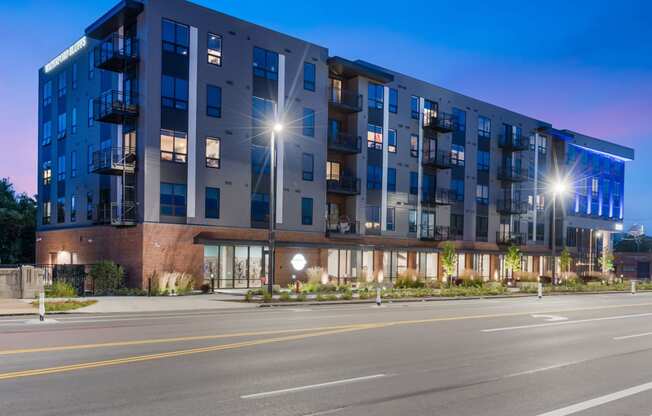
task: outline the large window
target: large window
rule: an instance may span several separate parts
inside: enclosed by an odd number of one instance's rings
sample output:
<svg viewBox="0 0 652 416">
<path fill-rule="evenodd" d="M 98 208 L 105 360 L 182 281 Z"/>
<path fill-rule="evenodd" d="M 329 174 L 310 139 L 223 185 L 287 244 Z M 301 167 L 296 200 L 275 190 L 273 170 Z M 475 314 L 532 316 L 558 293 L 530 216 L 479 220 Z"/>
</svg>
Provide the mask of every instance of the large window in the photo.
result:
<svg viewBox="0 0 652 416">
<path fill-rule="evenodd" d="M 76 89 L 78 84 L 78 65 L 75 61 L 72 66 L 72 81 L 71 85 L 72 89 Z"/>
<path fill-rule="evenodd" d="M 316 66 L 312 63 L 304 62 L 303 70 L 304 82 L 304 89 L 310 91 L 315 91 L 316 87 Z"/>
<path fill-rule="evenodd" d="M 77 107 L 73 107 L 72 109 L 71 116 L 71 134 L 76 134 L 77 132 Z"/>
<path fill-rule="evenodd" d="M 220 66 L 222 65 L 222 36 L 211 33 L 208 33 L 207 46 L 207 55 L 208 63 L 213 65 Z"/>
<path fill-rule="evenodd" d="M 408 232 L 413 233 L 417 232 L 417 210 L 415 209 L 410 209 L 408 214 Z"/>
<path fill-rule="evenodd" d="M 419 137 L 418 135 L 412 134 L 410 137 L 410 155 L 413 157 L 418 157 L 418 149 Z"/>
<path fill-rule="evenodd" d="M 314 110 L 307 108 L 303 108 L 303 136 L 315 137 L 315 115 Z"/>
<path fill-rule="evenodd" d="M 87 173 L 91 173 L 93 169 L 93 156 L 95 149 L 93 145 L 88 145 L 87 150 Z"/>
<path fill-rule="evenodd" d="M 264 222 L 268 220 L 269 212 L 269 194 L 265 193 L 251 193 L 251 221 Z"/>
<path fill-rule="evenodd" d="M 240 246 L 224 245 L 222 246 L 204 246 L 204 278 L 208 283 L 214 278 L 217 282 L 217 286 L 221 288 L 238 288 L 261 287 L 262 277 L 266 275 L 268 268 L 268 256 L 266 255 L 267 249 L 261 246 Z"/>
<path fill-rule="evenodd" d="M 384 94 L 384 87 L 381 85 L 373 83 L 368 83 L 368 107 L 371 109 L 378 109 L 383 110 Z"/>
<path fill-rule="evenodd" d="M 186 184 L 177 184 L 160 182 L 160 214 L 167 216 L 186 216 Z"/>
<path fill-rule="evenodd" d="M 161 106 L 169 108 L 175 108 L 181 110 L 188 110 L 188 80 L 177 78 L 167 75 L 162 75 L 161 98 Z"/>
<path fill-rule="evenodd" d="M 388 168 L 387 173 L 388 171 L 387 186 L 387 191 L 390 192 L 396 192 L 396 169 L 394 168 Z"/>
<path fill-rule="evenodd" d="M 491 120 L 488 118 L 479 115 L 478 120 L 478 133 L 479 137 L 488 138 L 492 137 L 491 136 Z"/>
<path fill-rule="evenodd" d="M 461 179 L 452 179 L 451 182 L 451 190 L 453 194 L 456 201 L 464 201 L 464 181 Z"/>
<path fill-rule="evenodd" d="M 187 159 L 187 133 L 183 132 L 161 129 L 160 133 L 161 149 L 161 159 L 167 161 L 172 161 L 180 163 L 186 163 Z"/>
<path fill-rule="evenodd" d="M 366 210 L 366 220 L 365 227 L 368 233 L 376 233 L 380 232 L 380 222 L 381 218 L 380 213 L 380 207 L 372 205 L 367 205 Z"/>
<path fill-rule="evenodd" d="M 302 225 L 313 225 L 313 198 L 305 198 L 305 197 L 301 199 L 301 221 Z"/>
<path fill-rule="evenodd" d="M 382 150 L 383 144 L 383 130 L 382 126 L 376 125 L 369 123 L 368 126 L 368 135 L 367 133 L 368 148 L 371 149 Z"/>
<path fill-rule="evenodd" d="M 71 195 L 70 206 L 70 221 L 72 222 L 76 222 L 77 204 L 77 199 L 75 195 Z"/>
<path fill-rule="evenodd" d="M 164 51 L 183 55 L 187 55 L 189 46 L 189 28 L 188 26 L 165 19 L 163 19 L 162 26 L 162 47 Z"/>
<path fill-rule="evenodd" d="M 91 192 L 87 192 L 86 199 L 86 219 L 90 222 L 93 218 L 93 193 Z"/>
<path fill-rule="evenodd" d="M 477 167 L 478 171 L 489 171 L 490 163 L 490 155 L 489 151 L 487 151 L 479 150 L 477 154 Z"/>
<path fill-rule="evenodd" d="M 222 93 L 221 88 L 213 85 L 207 85 L 207 115 L 211 117 L 215 117 L 217 118 L 221 117 L 222 101 Z"/>
<path fill-rule="evenodd" d="M 220 189 L 218 188 L 207 187 L 205 191 L 205 217 L 213 219 L 219 219 L 220 213 Z"/>
<path fill-rule="evenodd" d="M 416 172 L 410 172 L 410 184 L 409 193 L 413 195 L 417 195 L 418 193 L 418 173 Z"/>
<path fill-rule="evenodd" d="M 341 165 L 339 162 L 327 161 L 326 170 L 326 179 L 328 180 L 339 181 L 341 177 Z"/>
<path fill-rule="evenodd" d="M 65 155 L 61 155 L 58 157 L 57 170 L 57 181 L 61 181 L 65 180 L 66 176 L 66 159 Z"/>
<path fill-rule="evenodd" d="M 51 183 L 52 175 L 52 160 L 48 160 L 43 162 L 42 167 L 42 181 L 43 185 L 48 185 Z"/>
<path fill-rule="evenodd" d="M 382 190 L 382 171 L 380 166 L 369 164 L 367 167 L 367 189 L 372 190 Z"/>
<path fill-rule="evenodd" d="M 302 158 L 302 179 L 306 181 L 314 181 L 314 158 L 313 154 L 303 153 Z"/>
<path fill-rule="evenodd" d="M 398 90 L 394 88 L 390 88 L 389 91 L 389 107 L 388 109 L 390 113 L 397 113 L 398 109 Z"/>
<path fill-rule="evenodd" d="M 66 126 L 67 116 L 65 112 L 58 115 L 58 121 L 57 138 L 60 139 L 64 138 L 66 135 Z"/>
<path fill-rule="evenodd" d="M 488 217 L 484 216 L 476 216 L 476 238 L 480 241 L 487 241 L 488 237 Z"/>
<path fill-rule="evenodd" d="M 50 224 L 51 222 L 51 201 L 47 200 L 43 201 L 42 210 L 42 223 L 45 224 Z"/>
<path fill-rule="evenodd" d="M 411 96 L 410 105 L 411 103 L 411 118 L 419 120 L 419 97 L 415 96 Z"/>
<path fill-rule="evenodd" d="M 383 251 L 383 267 L 384 277 L 392 280 L 401 274 L 407 272 L 408 256 L 406 251 Z"/>
<path fill-rule="evenodd" d="M 47 145 L 51 143 L 52 137 L 52 123 L 51 121 L 47 121 L 43 123 L 42 132 L 42 137 L 41 144 L 43 145 Z"/>
<path fill-rule="evenodd" d="M 74 178 L 77 176 L 77 153 L 76 151 L 72 151 L 70 155 L 71 173 L 71 177 Z"/>
<path fill-rule="evenodd" d="M 451 214 L 450 227 L 450 232 L 453 238 L 460 238 L 464 233 L 464 216 L 460 214 Z"/>
<path fill-rule="evenodd" d="M 94 103 L 93 98 L 89 98 L 88 103 L 88 123 L 87 123 L 89 127 L 93 126 L 94 124 Z"/>
<path fill-rule="evenodd" d="M 57 207 L 57 222 L 60 223 L 64 223 L 65 221 L 65 198 L 60 196 L 57 200 L 56 209 Z"/>
<path fill-rule="evenodd" d="M 389 207 L 387 208 L 386 227 L 389 232 L 390 231 L 395 231 L 395 207 Z"/>
<path fill-rule="evenodd" d="M 59 74 L 58 81 L 58 97 L 63 97 L 66 95 L 67 89 L 67 75 L 65 70 Z"/>
<path fill-rule="evenodd" d="M 270 174 L 270 167 L 268 162 L 269 158 L 269 153 L 267 147 L 253 145 L 251 148 L 251 157 L 252 173 L 256 175 L 265 174 Z"/>
<path fill-rule="evenodd" d="M 455 144 L 453 144 L 451 148 L 451 163 L 454 165 L 460 166 L 464 166 L 465 162 L 465 149 L 463 145 Z"/>
<path fill-rule="evenodd" d="M 388 129 L 388 152 L 392 153 L 396 153 L 397 151 L 397 134 L 396 130 L 392 129 Z"/>
<path fill-rule="evenodd" d="M 254 47 L 253 54 L 253 68 L 254 76 L 271 80 L 278 80 L 278 54 L 274 52 L 257 47 Z"/>
<path fill-rule="evenodd" d="M 417 256 L 417 271 L 420 276 L 426 278 L 437 278 L 438 274 L 438 253 L 420 252 Z"/>
<path fill-rule="evenodd" d="M 42 104 L 43 106 L 44 107 L 52 103 L 52 82 L 53 81 L 49 80 L 43 84 Z"/>
<path fill-rule="evenodd" d="M 488 193 L 489 195 L 489 189 L 487 185 L 477 184 L 476 187 L 476 201 L 478 204 L 487 205 L 489 200 Z"/>
<path fill-rule="evenodd" d="M 268 131 L 274 120 L 274 102 L 270 100 L 254 96 L 252 100 L 252 126 L 256 130 L 255 134 L 261 134 L 264 130 Z"/>
<path fill-rule="evenodd" d="M 466 112 L 462 110 L 454 107 L 452 112 L 455 119 L 457 123 L 457 127 L 458 131 L 463 132 L 466 130 Z"/>
<path fill-rule="evenodd" d="M 220 168 L 220 139 L 218 138 L 207 137 L 206 140 L 205 147 L 206 167 L 213 168 Z"/>
</svg>

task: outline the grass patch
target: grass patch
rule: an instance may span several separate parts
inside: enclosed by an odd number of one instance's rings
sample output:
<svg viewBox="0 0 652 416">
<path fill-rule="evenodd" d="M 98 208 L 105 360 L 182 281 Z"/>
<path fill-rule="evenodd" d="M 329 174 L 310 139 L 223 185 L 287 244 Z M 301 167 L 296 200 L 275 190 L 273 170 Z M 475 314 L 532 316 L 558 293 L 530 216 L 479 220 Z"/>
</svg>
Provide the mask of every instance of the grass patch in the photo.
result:
<svg viewBox="0 0 652 416">
<path fill-rule="evenodd" d="M 45 308 L 46 312 L 59 312 L 75 310 L 81 308 L 95 304 L 98 301 L 94 300 L 87 300 L 83 301 L 73 300 L 68 300 L 62 301 L 45 302 Z M 31 303 L 36 309 L 39 305 L 39 301 L 35 301 Z"/>
</svg>

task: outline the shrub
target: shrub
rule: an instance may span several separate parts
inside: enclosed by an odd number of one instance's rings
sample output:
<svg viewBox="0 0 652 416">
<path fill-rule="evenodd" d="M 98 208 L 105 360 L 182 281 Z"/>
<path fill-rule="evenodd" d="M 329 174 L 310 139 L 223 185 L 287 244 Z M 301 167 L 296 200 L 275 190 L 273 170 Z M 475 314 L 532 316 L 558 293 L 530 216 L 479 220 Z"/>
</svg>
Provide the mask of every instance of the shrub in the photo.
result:
<svg viewBox="0 0 652 416">
<path fill-rule="evenodd" d="M 55 281 L 50 288 L 45 291 L 46 297 L 57 298 L 68 298 L 77 296 L 77 290 L 69 283 L 65 281 Z"/>
<path fill-rule="evenodd" d="M 272 294 L 270 292 L 266 291 L 263 294 L 263 301 L 266 303 L 270 303 L 272 300 Z"/>
<path fill-rule="evenodd" d="M 341 295 L 341 299 L 346 300 L 351 300 L 352 298 L 352 293 L 349 289 L 349 291 L 343 292 Z"/>
<path fill-rule="evenodd" d="M 184 295 L 189 293 L 193 290 L 194 280 L 193 276 L 187 273 L 181 273 L 176 275 L 175 286 L 177 295 Z"/>
<path fill-rule="evenodd" d="M 306 270 L 306 274 L 309 283 L 321 283 L 322 281 L 322 276 L 324 272 L 323 268 L 318 266 L 314 266 L 307 269 Z"/>
<path fill-rule="evenodd" d="M 366 289 L 365 289 L 358 292 L 359 299 L 369 299 L 371 295 L 370 296 L 370 291 Z"/>
<path fill-rule="evenodd" d="M 115 291 L 124 287 L 125 285 L 125 276 L 124 271 L 121 266 L 118 265 L 111 261 L 102 261 L 93 265 L 90 270 L 90 276 L 93 282 L 94 291 L 105 292 Z"/>
<path fill-rule="evenodd" d="M 299 293 L 296 298 L 297 301 L 302 302 L 307 300 L 307 295 L 304 293 Z"/>
<path fill-rule="evenodd" d="M 156 295 L 164 295 L 162 296 L 173 294 L 184 295 L 189 293 L 192 291 L 194 282 L 194 277 L 190 274 L 183 272 L 163 272 L 160 274 L 155 272 L 152 277 L 152 293 Z"/>
<path fill-rule="evenodd" d="M 244 299 L 247 302 L 251 302 L 253 299 L 254 295 L 254 291 L 250 290 L 246 292 Z"/>
<path fill-rule="evenodd" d="M 425 287 L 425 282 L 421 279 L 420 279 L 415 270 L 409 269 L 404 272 L 399 273 L 398 277 L 394 283 L 394 287 L 400 289 L 417 288 L 421 288 Z"/>
<path fill-rule="evenodd" d="M 291 300 L 290 293 L 291 292 L 282 292 L 280 295 L 280 301 L 284 301 L 286 302 Z"/>
</svg>

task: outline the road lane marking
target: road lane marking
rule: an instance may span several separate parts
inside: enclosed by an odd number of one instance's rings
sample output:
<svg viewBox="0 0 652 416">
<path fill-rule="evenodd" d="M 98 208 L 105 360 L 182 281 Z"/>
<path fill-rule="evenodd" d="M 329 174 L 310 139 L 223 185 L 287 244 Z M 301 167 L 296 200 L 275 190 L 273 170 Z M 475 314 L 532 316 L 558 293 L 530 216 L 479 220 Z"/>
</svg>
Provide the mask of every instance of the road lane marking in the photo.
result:
<svg viewBox="0 0 652 416">
<path fill-rule="evenodd" d="M 246 395 L 241 396 L 242 399 L 256 399 L 302 391 L 315 389 L 339 385 L 359 382 L 385 377 L 385 374 L 376 374 L 372 375 L 359 377 L 340 380 L 333 381 L 322 383 L 303 386 L 271 391 Z"/>
<path fill-rule="evenodd" d="M 607 317 L 576 320 L 572 320 L 557 322 L 550 322 L 546 323 L 516 326 L 497 328 L 485 329 L 480 331 L 487 333 L 515 330 L 537 328 L 555 326 L 568 325 L 584 323 L 604 321 L 623 319 L 636 318 L 652 316 L 652 313 L 645 313 L 641 314 L 624 315 Z"/>
<path fill-rule="evenodd" d="M 161 353 L 127 357 L 94 362 L 90 362 L 46 368 L 0 373 L 0 381 L 28 377 L 60 373 L 111 366 L 155 360 L 225 350 L 230 350 L 254 346 L 288 341 L 292 341 L 362 330 L 371 329 L 379 326 L 379 324 L 372 324 L 368 325 L 362 325 L 355 327 L 335 330 L 273 338 L 259 340 L 245 341 L 238 343 L 226 344 L 182 350 Z"/>
<path fill-rule="evenodd" d="M 582 402 L 539 415 L 537 416 L 568 416 L 589 409 L 634 395 L 650 390 L 652 390 L 652 382 L 650 382 L 613 393 Z"/>
<path fill-rule="evenodd" d="M 618 340 L 616 341 L 629 339 L 643 337 L 648 336 L 652 336 L 652 332 L 646 332 L 648 333 L 643 333 L 630 335 L 624 336 L 614 337 L 613 340 Z"/>
<path fill-rule="evenodd" d="M 535 314 L 530 316 L 532 316 L 532 318 L 545 318 L 547 322 L 548 321 L 550 322 L 563 321 L 568 320 L 568 318 L 560 316 L 543 314 Z"/>
</svg>

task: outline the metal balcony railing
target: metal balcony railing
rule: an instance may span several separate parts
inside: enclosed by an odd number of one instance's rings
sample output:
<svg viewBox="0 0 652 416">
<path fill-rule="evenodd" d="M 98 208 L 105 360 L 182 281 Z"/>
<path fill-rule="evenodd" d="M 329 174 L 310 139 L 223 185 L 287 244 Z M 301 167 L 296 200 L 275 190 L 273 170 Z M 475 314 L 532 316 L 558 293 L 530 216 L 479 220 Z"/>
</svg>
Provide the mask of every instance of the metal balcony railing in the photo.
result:
<svg viewBox="0 0 652 416">
<path fill-rule="evenodd" d="M 521 168 L 511 167 L 500 167 L 497 174 L 498 179 L 505 182 L 522 182 L 528 179 Z"/>
<path fill-rule="evenodd" d="M 329 91 L 329 103 L 334 107 L 339 109 L 344 112 L 350 113 L 354 113 L 362 111 L 362 95 L 354 91 L 351 91 L 345 88 L 339 88 L 330 86 Z"/>
<path fill-rule="evenodd" d="M 357 154 L 361 153 L 361 137 L 352 135 L 345 133 L 337 133 L 329 132 L 328 139 L 328 149 L 340 152 L 353 154 Z"/>
<path fill-rule="evenodd" d="M 124 37 L 114 33 L 104 40 L 94 48 L 94 63 L 96 68 L 117 72 L 123 72 L 139 61 L 139 57 L 138 40 L 130 37 Z"/>
<path fill-rule="evenodd" d="M 447 205 L 451 205 L 455 201 L 457 196 L 455 192 L 449 189 L 438 188 L 433 191 L 429 192 L 424 192 L 422 196 L 422 204 L 428 206 Z"/>
<path fill-rule="evenodd" d="M 326 234 L 328 237 L 347 236 L 358 235 L 360 231 L 360 225 L 359 221 L 352 220 L 345 216 L 343 216 L 338 219 L 340 220 L 331 219 L 327 219 L 326 226 Z"/>
<path fill-rule="evenodd" d="M 126 121 L 132 121 L 138 117 L 138 104 L 136 95 L 114 90 L 109 90 L 93 100 L 93 116 L 96 121 L 118 124 L 122 124 Z"/>
<path fill-rule="evenodd" d="M 458 123 L 457 119 L 454 115 L 447 113 L 442 112 L 438 112 L 436 116 L 424 116 L 423 123 L 424 129 L 429 129 L 441 133 L 447 133 L 452 132 L 458 130 Z"/>
<path fill-rule="evenodd" d="M 499 147 L 505 151 L 510 152 L 524 151 L 529 149 L 530 144 L 529 137 L 522 136 L 504 135 L 504 134 L 499 136 Z"/>
<path fill-rule="evenodd" d="M 449 169 L 453 167 L 452 155 L 450 151 L 434 150 L 424 149 L 422 159 L 422 164 L 425 166 L 429 166 L 434 167 L 440 169 Z"/>
<path fill-rule="evenodd" d="M 432 226 L 422 226 L 420 230 L 419 238 L 423 240 L 438 241 L 446 241 L 450 240 L 451 235 L 450 231 L 450 227 L 446 226 Z"/>
<path fill-rule="evenodd" d="M 356 195 L 360 194 L 361 188 L 360 183 L 360 179 L 356 177 L 350 176 L 341 176 L 337 179 L 327 179 L 327 191 L 332 193 L 336 193 L 346 195 Z"/>
<path fill-rule="evenodd" d="M 123 202 L 115 202 L 111 204 L 111 224 L 115 226 L 130 226 L 136 224 L 137 216 L 137 204 L 132 201 L 127 201 Z"/>
<path fill-rule="evenodd" d="M 527 213 L 528 209 L 528 205 L 526 201 L 522 201 L 509 199 L 499 199 L 496 204 L 496 208 L 498 213 L 505 215 L 523 215 Z"/>
<path fill-rule="evenodd" d="M 496 237 L 496 243 L 500 245 L 522 245 L 526 243 L 527 239 L 525 233 L 518 233 L 507 231 L 498 231 Z"/>
<path fill-rule="evenodd" d="M 92 156 L 92 171 L 99 174 L 120 175 L 124 172 L 127 173 L 131 173 L 135 172 L 136 158 L 135 148 L 129 147 L 117 147 L 113 148 L 108 148 L 95 151 Z"/>
</svg>

